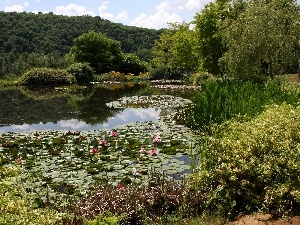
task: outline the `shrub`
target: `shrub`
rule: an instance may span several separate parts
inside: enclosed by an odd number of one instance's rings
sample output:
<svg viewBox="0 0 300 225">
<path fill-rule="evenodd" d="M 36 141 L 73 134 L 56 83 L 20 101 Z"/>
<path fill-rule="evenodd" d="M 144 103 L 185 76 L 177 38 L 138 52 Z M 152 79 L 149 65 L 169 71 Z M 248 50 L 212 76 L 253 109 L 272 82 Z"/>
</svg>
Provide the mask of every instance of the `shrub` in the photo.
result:
<svg viewBox="0 0 300 225">
<path fill-rule="evenodd" d="M 60 84 L 68 84 L 76 82 L 76 80 L 74 76 L 69 73 L 65 70 L 60 69 L 42 68 L 35 68 L 28 71 L 21 76 L 19 80 L 19 84 L 24 85 L 39 85 Z"/>
<path fill-rule="evenodd" d="M 74 63 L 66 70 L 76 78 L 77 82 L 83 83 L 93 81 L 95 73 L 95 72 L 91 66 L 90 67 L 89 63 Z"/>
<path fill-rule="evenodd" d="M 19 167 L 11 166 L 1 166 L 0 169 L 0 224 L 30 224 L 34 225 L 47 224 L 60 224 L 61 219 L 59 214 L 53 210 L 45 208 L 44 209 L 38 208 L 33 204 L 31 204 L 29 200 L 32 197 L 27 193 L 25 192 L 21 184 L 19 183 L 18 176 L 22 171 Z"/>
<path fill-rule="evenodd" d="M 213 137 L 203 139 L 202 145 L 200 173 L 196 175 L 193 184 L 197 189 L 203 200 L 203 206 L 205 210 L 221 212 L 231 216 L 241 213 L 250 213 L 256 210 L 263 210 L 274 215 L 282 216 L 294 214 L 300 206 L 300 187 L 299 182 L 300 160 L 300 107 L 294 107 L 285 103 L 279 106 L 277 104 L 267 108 L 267 110 L 256 118 L 248 122 L 238 122 L 234 121 L 228 122 L 215 129 Z"/>
<path fill-rule="evenodd" d="M 211 74 L 207 72 L 202 71 L 192 75 L 190 79 L 194 86 L 195 85 L 200 85 L 204 83 L 209 80 L 214 79 L 216 78 Z"/>
</svg>

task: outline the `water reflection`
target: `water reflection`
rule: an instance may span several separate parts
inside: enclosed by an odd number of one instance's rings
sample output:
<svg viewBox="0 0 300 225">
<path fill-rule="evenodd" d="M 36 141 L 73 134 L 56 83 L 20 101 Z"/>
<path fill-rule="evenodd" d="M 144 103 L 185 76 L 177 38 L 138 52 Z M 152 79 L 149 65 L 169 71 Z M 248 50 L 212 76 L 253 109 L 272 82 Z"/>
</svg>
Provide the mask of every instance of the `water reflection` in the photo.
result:
<svg viewBox="0 0 300 225">
<path fill-rule="evenodd" d="M 115 126 L 134 122 L 141 121 L 153 121 L 159 119 L 161 111 L 161 109 L 151 108 L 143 109 L 145 108 L 127 108 L 122 111 L 118 112 L 115 116 L 107 118 L 106 122 L 100 124 L 92 125 L 80 120 L 76 119 L 61 120 L 56 123 L 51 122 L 45 123 L 28 124 L 16 125 L 4 126 L 0 128 L 0 132 L 19 132 L 26 131 L 45 130 L 49 129 L 58 130 L 78 130 L 83 131 L 94 130 L 98 130 L 115 127 Z"/>
</svg>

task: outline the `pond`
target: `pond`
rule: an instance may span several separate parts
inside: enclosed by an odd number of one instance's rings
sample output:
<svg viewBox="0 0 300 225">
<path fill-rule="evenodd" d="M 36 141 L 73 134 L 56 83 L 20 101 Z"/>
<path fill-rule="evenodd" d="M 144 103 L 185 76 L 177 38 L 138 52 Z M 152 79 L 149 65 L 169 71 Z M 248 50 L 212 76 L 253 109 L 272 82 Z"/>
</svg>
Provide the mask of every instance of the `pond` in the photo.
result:
<svg viewBox="0 0 300 225">
<path fill-rule="evenodd" d="M 173 117 L 177 109 L 185 107 L 192 103 L 191 98 L 195 93 L 195 88 L 182 85 L 147 83 L 134 84 L 128 83 L 109 83 L 105 84 L 93 84 L 86 86 L 28 88 L 20 87 L 0 91 L 0 154 L 2 166 L 6 166 L 12 163 L 20 164 L 24 169 L 23 180 L 24 186 L 45 198 L 47 192 L 55 196 L 56 191 L 81 194 L 100 181 L 108 180 L 116 184 L 121 183 L 143 183 L 152 171 L 157 170 L 165 174 L 170 178 L 180 179 L 190 171 L 191 166 L 195 166 L 195 161 L 191 162 L 192 157 L 195 143 L 193 132 L 184 126 L 177 124 Z"/>
</svg>

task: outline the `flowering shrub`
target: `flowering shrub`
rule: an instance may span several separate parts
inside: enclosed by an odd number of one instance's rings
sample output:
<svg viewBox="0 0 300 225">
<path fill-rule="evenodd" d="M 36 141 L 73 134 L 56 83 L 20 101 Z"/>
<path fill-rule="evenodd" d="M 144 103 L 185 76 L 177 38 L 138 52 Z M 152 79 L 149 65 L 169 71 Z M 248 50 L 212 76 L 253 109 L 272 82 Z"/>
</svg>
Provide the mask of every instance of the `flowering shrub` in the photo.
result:
<svg viewBox="0 0 300 225">
<path fill-rule="evenodd" d="M 295 107 L 286 104 L 270 106 L 266 111 L 256 118 L 248 122 L 241 123 L 232 121 L 224 124 L 214 130 L 214 137 L 202 139 L 204 149 L 201 153 L 201 164 L 200 173 L 196 175 L 193 184 L 201 194 L 205 209 L 221 211 L 229 215 L 234 215 L 241 212 L 252 212 L 258 209 L 277 215 L 282 216 L 294 213 L 300 205 L 300 188 L 299 183 L 300 159 L 300 107 Z"/>
</svg>

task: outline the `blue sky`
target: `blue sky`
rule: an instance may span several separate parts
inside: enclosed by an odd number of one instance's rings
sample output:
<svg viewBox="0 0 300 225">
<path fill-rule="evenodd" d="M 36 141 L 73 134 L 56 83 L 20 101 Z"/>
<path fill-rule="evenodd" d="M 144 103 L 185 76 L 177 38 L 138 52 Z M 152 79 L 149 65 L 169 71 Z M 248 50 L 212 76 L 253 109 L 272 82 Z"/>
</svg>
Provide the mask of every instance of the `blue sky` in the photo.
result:
<svg viewBox="0 0 300 225">
<path fill-rule="evenodd" d="M 212 0 L 103 0 L 25 0 L 0 0 L 0 11 L 10 12 L 14 11 L 19 12 L 41 12 L 45 13 L 50 12 L 57 14 L 72 16 L 77 15 L 87 15 L 96 16 L 96 15 L 114 22 L 133 26 L 158 29 L 165 27 L 168 27 L 167 22 L 191 22 L 193 19 L 196 13 L 201 11 L 207 3 L 208 3 Z"/>
</svg>

